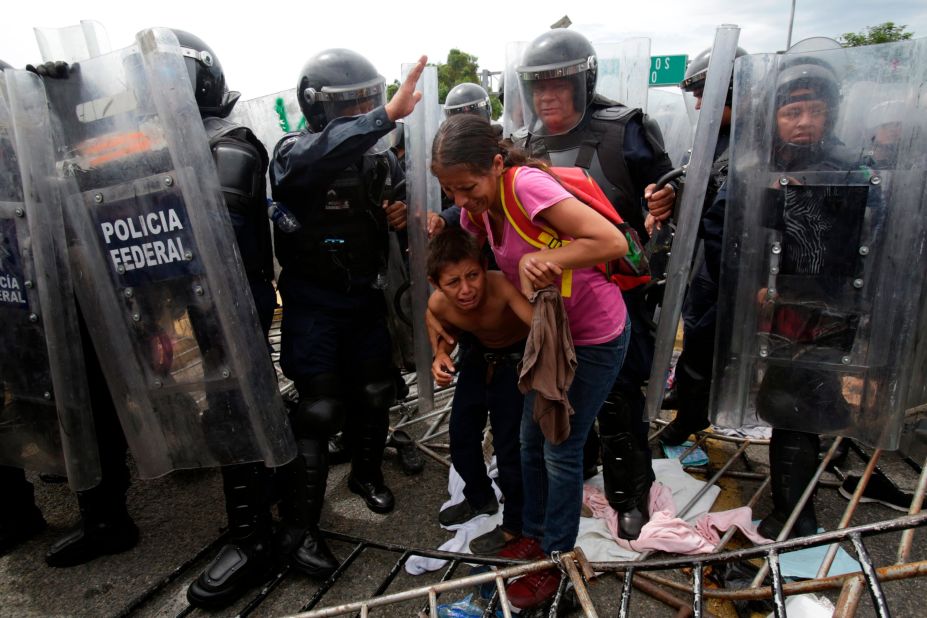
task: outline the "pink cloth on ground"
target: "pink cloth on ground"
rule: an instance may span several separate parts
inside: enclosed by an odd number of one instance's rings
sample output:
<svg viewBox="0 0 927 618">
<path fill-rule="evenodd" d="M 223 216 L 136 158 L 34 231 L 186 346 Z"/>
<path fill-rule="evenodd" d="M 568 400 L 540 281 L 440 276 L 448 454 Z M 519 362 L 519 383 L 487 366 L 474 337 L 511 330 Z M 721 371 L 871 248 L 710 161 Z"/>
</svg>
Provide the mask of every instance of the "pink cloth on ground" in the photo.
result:
<svg viewBox="0 0 927 618">
<path fill-rule="evenodd" d="M 619 545 L 632 551 L 640 552 L 655 550 L 687 555 L 711 553 L 720 540 L 721 534 L 734 525 L 753 543 L 758 544 L 772 542 L 758 533 L 756 526 L 752 522 L 752 511 L 748 506 L 725 511 L 704 513 L 693 525 L 676 516 L 676 509 L 670 489 L 657 482 L 652 485 L 649 501 L 651 520 L 643 527 L 640 537 L 633 542 L 618 538 L 618 514 L 611 507 L 602 491 L 588 484 L 584 486 L 583 502 L 592 510 L 594 516 L 604 520 L 611 534 Z"/>
<path fill-rule="evenodd" d="M 573 270 L 572 296 L 563 298 L 574 346 L 593 345 L 610 341 L 622 333 L 627 317 L 626 309 L 619 287 L 606 279 L 602 272 L 593 267 Z M 488 238 L 498 266 L 506 277 L 516 288 L 520 289 L 518 266 L 520 258 L 526 253 L 539 251 L 522 238 L 508 220 L 503 227 L 502 239 L 492 238 L 488 213 L 482 213 L 477 224 L 472 221 L 466 210 L 461 209 L 461 226 L 470 233 Z M 523 168 L 515 179 L 515 192 L 533 222 L 543 222 L 543 213 L 545 209 L 573 196 L 548 174 L 539 169 Z"/>
</svg>

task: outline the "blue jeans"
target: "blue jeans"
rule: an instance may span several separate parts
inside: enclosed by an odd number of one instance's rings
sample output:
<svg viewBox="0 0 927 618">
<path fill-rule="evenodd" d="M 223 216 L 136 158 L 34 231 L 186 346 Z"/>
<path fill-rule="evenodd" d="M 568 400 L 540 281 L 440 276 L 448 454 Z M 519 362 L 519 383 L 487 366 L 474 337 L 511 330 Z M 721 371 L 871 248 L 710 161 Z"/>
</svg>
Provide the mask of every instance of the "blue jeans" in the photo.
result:
<svg viewBox="0 0 927 618">
<path fill-rule="evenodd" d="M 575 411 L 570 420 L 570 435 L 563 443 L 554 445 L 546 441 L 539 426 L 532 417 L 535 394 L 531 392 L 526 396 L 521 425 L 521 456 L 524 491 L 523 535 L 541 540 L 542 549 L 548 554 L 554 551 L 569 551 L 575 546 L 581 510 L 583 487 L 583 448 L 588 434 L 604 401 L 622 366 L 631 332 L 630 324 L 626 323 L 623 333 L 607 343 L 575 347 L 578 364 L 568 397 Z"/>
<path fill-rule="evenodd" d="M 465 483 L 464 496 L 473 509 L 479 509 L 495 497 L 487 472 L 482 447 L 483 433 L 488 413 L 493 435 L 493 445 L 497 460 L 498 477 L 497 482 L 504 496 L 503 528 L 512 533 L 522 533 L 523 500 L 519 434 L 524 397 L 518 388 L 516 365 L 524 349 L 524 341 L 500 350 L 492 350 L 484 347 L 466 335 L 461 335 L 461 356 L 457 365 L 458 375 L 449 427 L 451 461 Z M 486 357 L 487 353 L 497 355 L 492 365 Z"/>
</svg>

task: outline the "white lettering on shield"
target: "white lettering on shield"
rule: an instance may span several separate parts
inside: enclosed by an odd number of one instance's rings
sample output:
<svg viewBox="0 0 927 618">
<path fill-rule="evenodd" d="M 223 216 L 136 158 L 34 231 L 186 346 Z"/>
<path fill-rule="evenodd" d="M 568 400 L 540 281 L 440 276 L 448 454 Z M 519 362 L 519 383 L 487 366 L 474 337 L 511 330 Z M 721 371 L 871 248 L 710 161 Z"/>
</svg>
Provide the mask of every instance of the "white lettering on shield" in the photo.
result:
<svg viewBox="0 0 927 618">
<path fill-rule="evenodd" d="M 22 304 L 26 304 L 19 281 L 16 277 L 5 274 L 0 274 L 0 302 Z"/>
<path fill-rule="evenodd" d="M 113 264 L 117 269 L 121 266 L 127 271 L 153 267 L 185 260 L 185 251 L 181 236 L 167 236 L 172 232 L 184 229 L 180 218 L 174 209 L 169 209 L 126 218 L 100 224 L 101 231 L 107 245 L 117 242 L 122 242 L 154 236 L 158 239 L 111 249 L 109 253 Z"/>
</svg>

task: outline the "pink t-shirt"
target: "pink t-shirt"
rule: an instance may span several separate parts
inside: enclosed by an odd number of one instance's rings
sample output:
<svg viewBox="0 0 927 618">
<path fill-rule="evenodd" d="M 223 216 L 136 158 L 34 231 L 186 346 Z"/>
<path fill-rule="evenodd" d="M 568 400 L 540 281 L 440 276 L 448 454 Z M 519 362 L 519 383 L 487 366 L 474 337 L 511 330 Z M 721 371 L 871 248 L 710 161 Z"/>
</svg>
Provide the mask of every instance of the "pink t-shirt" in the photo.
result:
<svg viewBox="0 0 927 618">
<path fill-rule="evenodd" d="M 573 270 L 572 295 L 563 299 L 570 325 L 571 334 L 575 345 L 592 345 L 609 341 L 622 334 L 627 317 L 626 309 L 618 286 L 606 279 L 603 273 L 594 267 Z M 520 259 L 524 254 L 539 251 L 520 236 L 508 221 L 505 222 L 501 241 L 493 238 L 487 212 L 482 214 L 482 227 L 478 226 L 471 221 L 466 210 L 461 209 L 461 226 L 471 234 L 488 237 L 496 262 L 507 279 L 520 289 L 518 265 Z M 539 169 L 526 167 L 519 172 L 515 181 L 515 192 L 532 221 L 537 222 L 544 209 L 573 196 L 548 174 Z"/>
</svg>

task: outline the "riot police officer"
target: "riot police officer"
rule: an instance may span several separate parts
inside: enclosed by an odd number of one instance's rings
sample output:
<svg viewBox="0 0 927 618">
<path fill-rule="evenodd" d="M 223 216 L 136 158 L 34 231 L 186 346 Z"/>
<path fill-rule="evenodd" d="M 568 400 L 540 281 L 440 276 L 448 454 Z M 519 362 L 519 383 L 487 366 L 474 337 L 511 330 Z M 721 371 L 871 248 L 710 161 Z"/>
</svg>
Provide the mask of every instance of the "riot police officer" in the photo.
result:
<svg viewBox="0 0 927 618">
<path fill-rule="evenodd" d="M 852 228 L 861 224 L 862 208 L 834 209 L 828 187 L 788 186 L 771 190 L 782 196 L 770 203 L 778 205 L 766 224 L 782 233 L 782 261 L 776 291 L 766 290 L 767 300 L 774 309 L 767 329 L 779 342 L 801 342 L 811 350 L 800 359 L 809 364 L 818 355 L 845 355 L 855 337 L 859 316 L 841 313 L 839 301 L 827 310 L 814 309 L 816 302 L 836 301 L 846 276 L 841 274 L 853 261 Z M 800 365 L 770 363 L 757 393 L 756 406 L 760 416 L 774 426 L 769 449 L 773 511 L 763 519 L 758 529 L 767 538 L 776 538 L 815 473 L 820 445 L 818 434 L 779 427 L 824 426 L 814 420 L 825 420 L 832 431 L 841 431 L 851 415 L 837 372 Z M 800 172 L 851 170 L 858 167 L 832 131 L 839 111 L 840 82 L 833 68 L 817 57 L 785 57 L 777 79 L 775 97 L 776 123 L 772 157 L 774 168 L 787 176 Z M 813 500 L 809 500 L 795 523 L 791 536 L 808 536 L 818 532 Z M 793 289 L 791 282 L 810 281 L 817 283 L 811 288 L 805 283 Z"/>
<path fill-rule="evenodd" d="M 0 494 L 6 503 L 0 514 L 0 556 L 17 545 L 27 540 L 45 528 L 47 524 L 35 503 L 33 486 L 27 479 L 23 469 L 16 466 L 0 465 Z M 0 139 L 0 160 L 3 170 L 13 169 L 16 164 L 15 152 L 7 139 Z M 10 65 L 0 60 L 0 74 L 7 69 L 12 69 Z M 4 187 L 4 196 L 9 191 L 20 192 L 18 187 Z M 6 375 L 5 367 L 0 370 L 0 375 Z M 6 255 L 1 256 L 5 262 Z M 8 183 L 13 179 L 7 179 Z M 4 245 L 1 249 L 7 249 Z"/>
<path fill-rule="evenodd" d="M 670 207 L 675 198 L 675 187 L 668 185 L 657 191 L 654 182 L 673 167 L 664 150 L 659 128 L 638 109 L 632 109 L 596 94 L 597 56 L 592 44 L 580 33 L 566 29 L 553 29 L 539 36 L 528 45 L 517 71 L 522 91 L 526 129 L 515 133 L 514 141 L 535 156 L 547 158 L 554 166 L 576 166 L 588 169 L 626 222 L 633 226 L 642 239 L 647 239 L 644 224 L 646 208 L 656 209 Z M 626 359 L 612 392 L 599 414 L 599 429 L 602 435 L 603 472 L 609 501 L 620 514 L 620 535 L 626 538 L 637 538 L 641 527 L 648 521 L 647 502 L 653 479 L 641 387 L 649 376 L 652 361 L 654 340 L 644 317 L 642 286 L 624 291 L 624 300 L 631 318 L 632 332 Z M 598 453 L 594 431 L 587 445 L 587 453 Z"/>
<path fill-rule="evenodd" d="M 384 482 L 381 465 L 388 428 L 388 409 L 396 395 L 385 301 L 381 289 L 387 267 L 388 229 L 405 227 L 405 205 L 400 202 L 384 204 L 384 199 L 403 178 L 396 157 L 380 140 L 395 128 L 395 121 L 409 114 L 421 96 L 413 88 L 425 65 L 424 56 L 387 104 L 385 80 L 367 59 L 349 49 L 326 49 L 308 60 L 298 77 L 297 96 L 309 129 L 286 135 L 276 146 L 271 165 L 273 199 L 284 204 L 301 223 L 300 229 L 289 234 L 275 229 L 275 252 L 281 267 L 279 287 L 283 302 L 281 367 L 296 386 L 300 400 L 292 416 L 299 452 L 308 473 L 304 496 L 311 506 L 309 529 L 301 546 L 314 568 L 302 570 L 328 575 L 338 564 L 317 531 L 327 480 L 327 439 L 348 421 L 346 436 L 351 446 L 352 462 L 348 485 L 377 514 L 393 510 L 395 498 Z"/>
<path fill-rule="evenodd" d="M 709 427 L 708 410 L 714 349 L 717 291 L 717 278 L 712 275 L 703 259 L 695 267 L 683 309 L 684 333 L 683 348 L 676 365 L 673 398 L 676 402 L 663 407 L 677 407 L 677 416 L 660 435 L 661 442 L 670 445 L 682 444 L 690 434 Z M 727 177 L 733 92 L 733 78 L 731 79 L 721 120 L 703 211 L 707 211 Z M 709 47 L 695 57 L 688 66 L 680 88 L 695 95 L 695 110 L 700 108 L 711 52 Z M 650 210 L 648 221 L 666 221 L 672 214 L 672 209 Z M 747 52 L 738 46 L 734 57 L 744 56 Z"/>
<path fill-rule="evenodd" d="M 270 224 L 266 214 L 266 174 L 269 158 L 265 148 L 250 129 L 226 119 L 239 98 L 239 93 L 228 89 L 221 63 L 211 48 L 197 36 L 180 30 L 173 30 L 185 56 L 185 64 L 209 141 L 213 158 L 263 335 L 266 341 L 276 304 Z M 226 466 L 222 468 L 223 485 L 230 536 L 229 540 L 206 570 L 188 588 L 187 596 L 192 605 L 204 607 L 217 607 L 227 604 L 259 580 L 271 565 L 272 535 L 271 497 L 269 489 L 271 474 L 262 462 Z M 222 401 L 210 401 L 210 409 L 204 416 L 204 423 L 217 422 L 211 417 L 221 409 Z M 298 511 L 282 511 L 288 525 L 298 521 Z M 288 466 L 281 474 L 290 478 L 298 471 Z"/>
</svg>

